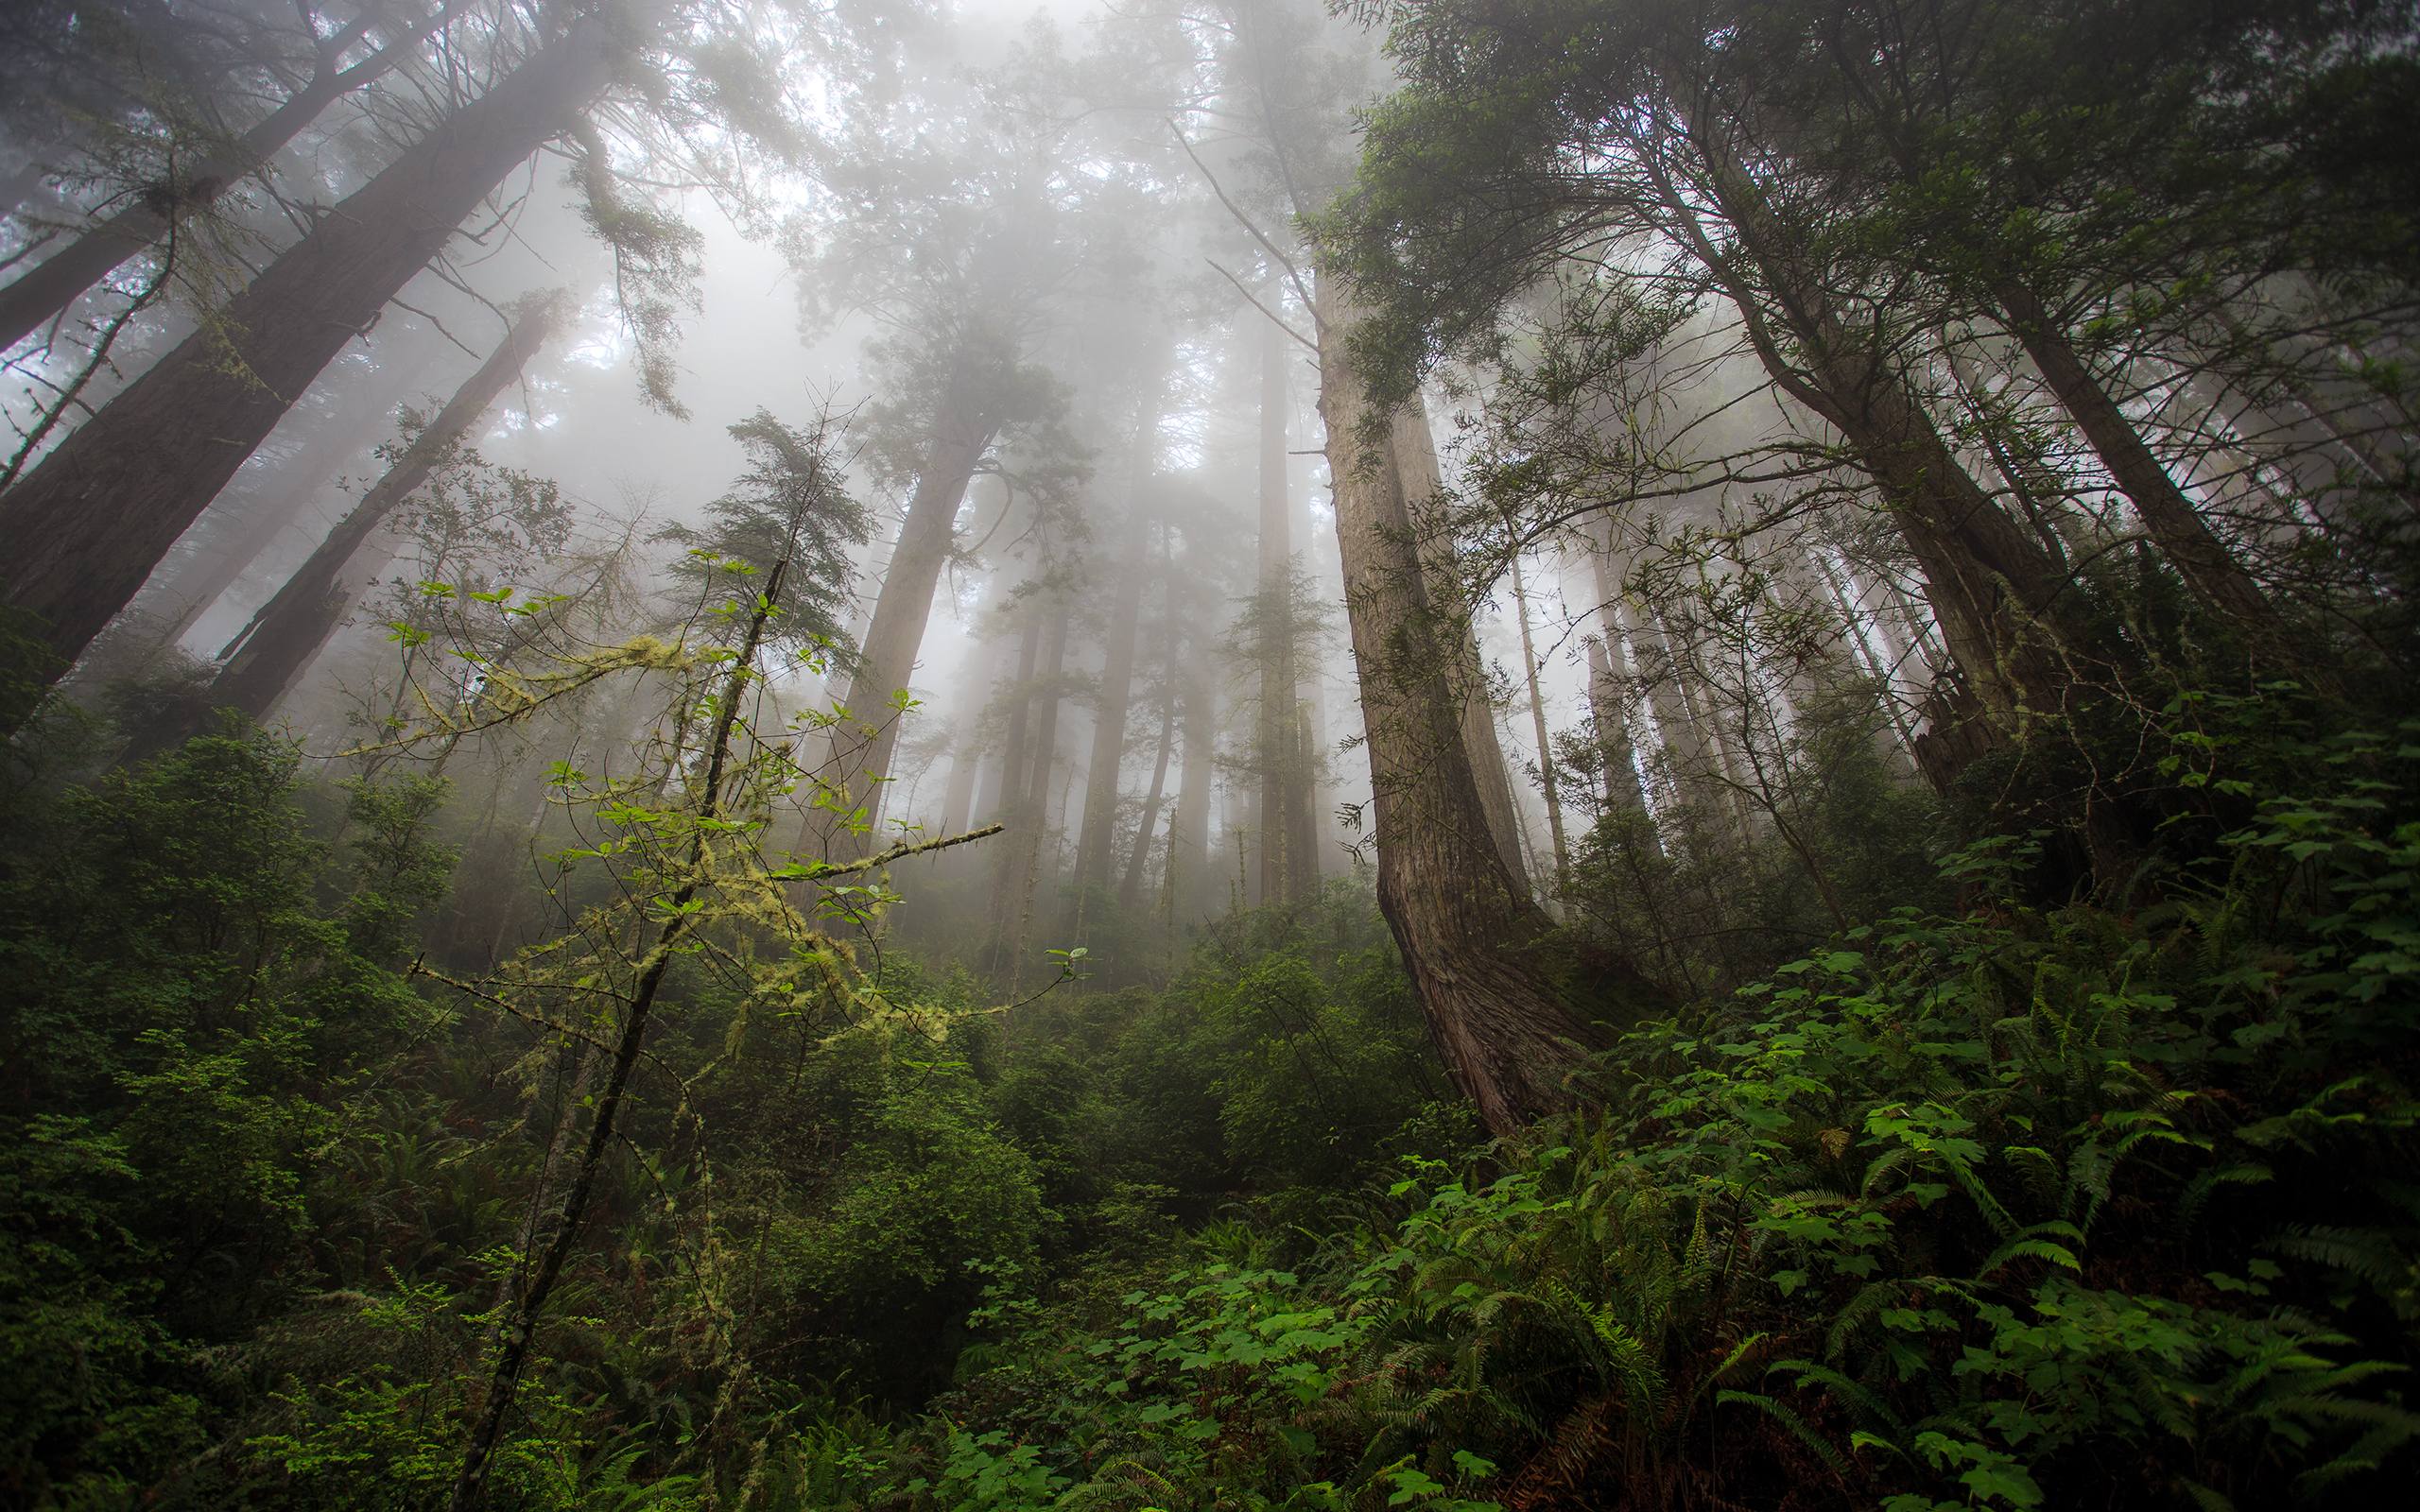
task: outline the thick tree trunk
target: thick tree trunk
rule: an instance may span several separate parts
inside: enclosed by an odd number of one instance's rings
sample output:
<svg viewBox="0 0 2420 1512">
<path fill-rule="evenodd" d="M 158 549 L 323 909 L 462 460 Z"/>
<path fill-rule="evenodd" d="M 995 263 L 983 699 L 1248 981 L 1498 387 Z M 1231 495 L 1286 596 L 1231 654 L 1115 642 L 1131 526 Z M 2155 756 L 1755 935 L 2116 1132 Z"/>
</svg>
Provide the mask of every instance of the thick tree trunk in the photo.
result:
<svg viewBox="0 0 2420 1512">
<path fill-rule="evenodd" d="M 389 469 L 221 652 L 223 663 L 207 696 L 210 707 L 232 707 L 263 721 L 316 658 L 386 563 L 355 563 L 373 536 L 445 459 L 559 326 L 565 313 L 560 303 L 549 301 L 524 309 L 500 343 Z"/>
<path fill-rule="evenodd" d="M 392 420 L 396 400 L 430 363 L 434 349 L 416 342 L 407 352 L 391 357 L 337 404 L 336 415 L 314 420 L 286 460 L 259 482 L 247 505 L 233 505 L 224 491 L 194 527 L 211 537 L 157 590 L 147 587 L 146 599 L 155 598 L 177 612 L 159 638 L 163 645 L 176 645 L 290 526 L 295 525 L 348 460 L 368 448 Z M 308 418 L 297 413 L 289 416 L 288 425 Z M 220 520 L 222 513 L 241 518 Z"/>
<path fill-rule="evenodd" d="M 206 208 L 229 188 L 268 163 L 334 101 L 376 80 L 410 54 L 446 13 L 441 8 L 368 59 L 350 68 L 337 68 L 337 59 L 369 30 L 374 16 L 369 12 L 322 45 L 320 65 L 303 87 L 221 152 L 192 165 L 180 184 L 136 198 L 0 290 L 0 352 L 9 349 L 67 310 L 85 292 L 112 270 L 167 234 L 175 216 Z"/>
<path fill-rule="evenodd" d="M 1131 468 L 1124 539 L 1116 566 L 1104 646 L 1104 662 L 1094 705 L 1093 735 L 1073 881 L 1080 914 L 1086 911 L 1086 888 L 1107 893 L 1113 885 L 1115 839 L 1120 772 L 1124 761 L 1139 619 L 1150 550 L 1151 513 L 1146 503 L 1157 453 L 1160 406 L 1156 390 L 1161 377 L 1155 372 L 1150 382 L 1154 392 L 1139 405 Z"/>
<path fill-rule="evenodd" d="M 221 320 L 185 339 L 0 498 L 0 535 L 14 543 L 0 582 L 9 603 L 45 623 L 47 644 L 62 662 L 72 661 L 133 594 L 158 561 L 322 369 L 441 248 L 484 196 L 551 137 L 609 81 L 612 49 L 604 24 L 584 18 L 485 95 L 446 118 L 374 180 L 334 210 L 228 305 Z"/>
<path fill-rule="evenodd" d="M 2142 520 L 2147 530 L 2196 596 L 2217 611 L 2254 628 L 2274 627 L 2276 613 L 2253 578 L 2232 557 L 2112 397 L 2087 368 L 2068 338 L 2031 289 L 2010 280 L 1995 289 L 2012 332 Z"/>
<path fill-rule="evenodd" d="M 1570 1102 L 1566 1078 L 1599 1034 L 1547 983 L 1537 960 L 1529 957 L 1552 926 L 1505 862 L 1483 808 L 1461 719 L 1463 700 L 1450 685 L 1445 665 L 1460 659 L 1467 622 L 1433 612 L 1401 485 L 1383 445 L 1373 455 L 1367 442 L 1374 415 L 1347 352 L 1357 311 L 1330 275 L 1319 279 L 1322 392 L 1349 623 L 1358 675 L 1374 786 L 1379 903 L 1416 985 L 1432 1038 L 1459 1085 L 1492 1132 L 1507 1133 Z M 1436 642 L 1441 630 L 1454 639 L 1442 655 Z"/>
<path fill-rule="evenodd" d="M 1415 541 L 1424 576 L 1425 605 L 1430 616 L 1452 623 L 1452 631 L 1436 649 L 1447 660 L 1449 687 L 1454 695 L 1468 762 L 1492 838 L 1508 873 L 1525 893 L 1531 885 L 1522 858 L 1519 819 L 1487 689 L 1475 622 L 1461 584 L 1454 545 L 1447 532 L 1423 515 L 1443 484 L 1424 404 L 1415 398 L 1390 416 L 1391 440 L 1388 455 L 1395 472 L 1392 488 L 1403 513 L 1403 528 Z"/>
<path fill-rule="evenodd" d="M 995 434 L 996 424 L 974 399 L 975 378 L 962 362 L 942 396 L 938 420 L 861 646 L 858 662 L 834 700 L 848 709 L 849 717 L 832 729 L 830 748 L 815 781 L 833 795 L 833 807 L 810 810 L 800 848 L 837 862 L 870 854 L 878 833 L 884 787 L 899 736 L 900 713 L 891 703 L 910 683 L 942 569 L 949 559 L 958 515 L 973 475 Z M 858 808 L 864 813 L 861 833 L 849 819 Z"/>
</svg>

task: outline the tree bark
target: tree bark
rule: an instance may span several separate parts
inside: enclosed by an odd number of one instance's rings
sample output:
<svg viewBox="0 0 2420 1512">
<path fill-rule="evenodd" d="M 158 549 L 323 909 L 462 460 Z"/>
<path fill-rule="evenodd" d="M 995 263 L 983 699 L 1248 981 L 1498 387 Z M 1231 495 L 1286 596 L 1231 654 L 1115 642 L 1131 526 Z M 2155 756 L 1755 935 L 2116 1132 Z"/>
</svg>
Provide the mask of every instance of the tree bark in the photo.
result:
<svg viewBox="0 0 2420 1512">
<path fill-rule="evenodd" d="M 2249 574 L 2236 561 L 2114 400 L 2087 368 L 2068 338 L 2031 289 L 2014 281 L 2003 281 L 1995 290 L 2012 332 L 2133 506 L 2150 534 L 2193 593 L 2215 610 L 2256 629 L 2273 629 L 2278 621 L 2275 610 Z"/>
<path fill-rule="evenodd" d="M 1209 851 L 1210 822 L 1216 779 L 1215 753 L 1218 725 L 1216 671 L 1209 659 L 1207 638 L 1196 630 L 1184 662 L 1182 730 L 1183 753 L 1179 793 L 1171 825 L 1169 851 L 1166 864 L 1166 884 L 1171 918 L 1181 915 L 1188 919 L 1208 905 L 1213 867 Z"/>
<path fill-rule="evenodd" d="M 1421 516 L 1443 484 L 1425 404 L 1416 397 L 1390 416 L 1391 442 L 1387 455 L 1395 473 L 1392 487 L 1406 534 L 1414 541 L 1423 571 L 1426 612 L 1453 622 L 1452 632 L 1436 649 L 1447 659 L 1449 684 L 1456 697 L 1462 740 L 1489 831 L 1508 875 L 1526 892 L 1530 885 L 1521 850 L 1519 819 L 1487 689 L 1475 620 L 1461 584 L 1454 545 L 1447 532 Z"/>
<path fill-rule="evenodd" d="M 315 377 L 441 249 L 484 196 L 555 134 L 608 83 L 613 51 L 605 24 L 583 17 L 489 93 L 445 119 L 369 184 L 318 220 L 311 232 L 230 302 L 219 320 L 192 335 L 119 395 L 0 499 L 0 535 L 18 544 L 0 580 L 9 603 L 45 623 L 47 644 L 62 662 L 73 661 L 133 594 L 156 564 Z"/>
<path fill-rule="evenodd" d="M 0 290 L 0 351 L 7 351 L 70 308 L 86 290 L 167 233 L 176 216 L 207 207 L 232 186 L 266 164 L 335 100 L 369 85 L 393 68 L 450 13 L 441 7 L 368 59 L 349 68 L 337 68 L 337 59 L 371 28 L 377 16 L 371 10 L 321 45 L 320 64 L 302 87 L 242 136 L 191 168 L 182 184 L 130 198 L 127 205 L 81 234 Z"/>
<path fill-rule="evenodd" d="M 1113 584 L 1111 612 L 1105 633 L 1104 662 L 1095 701 L 1092 743 L 1073 880 L 1080 913 L 1085 911 L 1085 888 L 1097 888 L 1106 895 L 1114 881 L 1114 850 L 1120 772 L 1125 753 L 1138 627 L 1150 550 L 1150 514 L 1147 500 L 1156 460 L 1160 407 L 1157 390 L 1161 376 L 1155 372 L 1150 382 L 1153 392 L 1142 402 L 1137 414 L 1124 537 Z"/>
<path fill-rule="evenodd" d="M 1552 926 L 1505 861 L 1483 807 L 1463 731 L 1463 700 L 1450 685 L 1445 666 L 1461 659 L 1467 623 L 1431 610 L 1426 569 L 1410 535 L 1402 482 L 1388 455 L 1396 447 L 1366 445 L 1374 415 L 1347 349 L 1359 312 L 1330 273 L 1319 279 L 1321 390 L 1352 641 L 1357 667 L 1374 786 L 1379 904 L 1413 978 L 1431 1035 L 1453 1076 L 1490 1130 L 1502 1135 L 1570 1102 L 1566 1079 L 1599 1034 L 1549 986 L 1537 960 L 1529 957 Z M 1453 639 L 1442 656 L 1436 643 L 1441 630 Z"/>
<path fill-rule="evenodd" d="M 1288 338 L 1273 319 L 1259 320 L 1258 513 L 1256 593 L 1259 631 L 1255 746 L 1258 897 L 1270 904 L 1299 897 L 1292 850 L 1296 837 L 1296 677 L 1294 668 L 1291 518 L 1288 484 Z"/>
<path fill-rule="evenodd" d="M 305 438 L 253 490 L 249 507 L 232 506 L 224 490 L 197 524 L 196 530 L 212 536 L 158 589 L 146 592 L 176 609 L 177 616 L 158 638 L 162 645 L 175 645 L 302 514 L 344 464 L 372 441 L 392 417 L 397 399 L 429 364 L 435 352 L 426 344 L 414 344 L 408 352 L 380 363 L 373 375 L 337 404 L 337 414 L 310 421 Z M 288 425 L 308 418 L 290 414 Z M 273 491 L 272 501 L 256 497 Z M 220 520 L 221 514 L 243 518 Z"/>
<path fill-rule="evenodd" d="M 1030 705 L 1043 635 L 1039 602 L 1029 597 L 1025 606 L 1014 679 L 1009 690 L 1010 707 L 1003 742 L 999 789 L 994 799 L 993 818 L 1009 826 L 1008 843 L 1000 847 L 995 868 L 986 950 L 987 969 L 995 973 L 1006 970 L 1011 936 L 1015 924 L 1015 898 L 1023 872 L 1021 854 L 1028 834 L 1039 825 L 1026 808 L 1032 783 L 1028 774 L 1031 730 Z"/>
<path fill-rule="evenodd" d="M 561 324 L 564 312 L 561 302 L 550 300 L 524 307 L 499 345 L 303 563 L 221 652 L 222 664 L 206 698 L 210 707 L 233 707 L 256 721 L 264 720 L 314 660 L 385 565 L 385 558 L 347 571 L 382 525 L 458 448 L 460 441 Z"/>
<path fill-rule="evenodd" d="M 1162 697 L 1161 723 L 1153 769 L 1119 887 L 1120 907 L 1130 918 L 1140 905 L 1143 880 L 1150 845 L 1165 799 L 1165 785 L 1169 769 L 1176 729 L 1176 702 L 1172 696 Z"/>
<path fill-rule="evenodd" d="M 854 669 L 834 700 L 849 711 L 849 717 L 832 729 L 830 749 L 815 781 L 832 795 L 833 805 L 810 810 L 800 846 L 837 862 L 870 854 L 880 820 L 883 791 L 899 735 L 899 713 L 890 701 L 909 686 L 942 569 L 949 559 L 958 515 L 970 483 L 998 427 L 974 395 L 976 379 L 962 359 L 942 395 L 935 428 Z M 860 832 L 849 817 L 861 807 L 864 827 Z"/>
<path fill-rule="evenodd" d="M 1524 661 L 1524 673 L 1537 747 L 1543 795 L 1547 815 L 1558 897 L 1568 889 L 1570 879 L 1569 856 L 1548 725 L 1544 709 L 1530 625 L 1527 593 L 1517 554 L 1511 562 L 1511 577 L 1519 622 L 1519 640 Z"/>
</svg>

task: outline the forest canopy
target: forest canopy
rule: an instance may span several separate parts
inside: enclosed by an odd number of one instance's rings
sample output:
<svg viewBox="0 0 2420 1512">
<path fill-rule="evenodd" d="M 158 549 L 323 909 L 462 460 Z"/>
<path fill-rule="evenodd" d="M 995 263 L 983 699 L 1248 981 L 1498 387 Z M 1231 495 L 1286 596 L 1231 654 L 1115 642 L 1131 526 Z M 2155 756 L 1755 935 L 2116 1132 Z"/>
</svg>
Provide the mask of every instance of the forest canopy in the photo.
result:
<svg viewBox="0 0 2420 1512">
<path fill-rule="evenodd" d="M 2406 0 L 27 0 L 0 9 L 0 1508 L 1376 1512 L 2256 1509 L 2386 1504 L 2420 1464 L 2420 9 Z"/>
</svg>

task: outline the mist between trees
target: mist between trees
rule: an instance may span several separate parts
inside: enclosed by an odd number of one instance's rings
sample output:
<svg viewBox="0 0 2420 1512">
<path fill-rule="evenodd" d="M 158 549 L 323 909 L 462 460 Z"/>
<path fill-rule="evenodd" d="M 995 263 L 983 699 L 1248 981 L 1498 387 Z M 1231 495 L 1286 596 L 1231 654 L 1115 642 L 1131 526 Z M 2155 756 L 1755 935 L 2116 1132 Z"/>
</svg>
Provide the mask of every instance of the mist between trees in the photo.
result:
<svg viewBox="0 0 2420 1512">
<path fill-rule="evenodd" d="M 2413 1201 L 2420 524 L 2411 362 L 2420 309 L 2420 24 L 2411 4 L 1924 0 L 1138 0 L 1043 9 L 902 0 L 27 0 L 0 13 L 0 1505 L 349 1507 L 1989 1508 L 2364 1504 L 2410 1475 L 2420 1209 Z"/>
</svg>

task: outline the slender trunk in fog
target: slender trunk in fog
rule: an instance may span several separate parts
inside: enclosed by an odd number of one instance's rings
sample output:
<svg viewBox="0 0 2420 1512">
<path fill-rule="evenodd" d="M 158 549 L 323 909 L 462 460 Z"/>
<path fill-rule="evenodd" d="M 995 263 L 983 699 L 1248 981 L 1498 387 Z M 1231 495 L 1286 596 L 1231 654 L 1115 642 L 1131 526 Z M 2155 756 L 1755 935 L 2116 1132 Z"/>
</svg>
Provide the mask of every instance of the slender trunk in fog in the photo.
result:
<svg viewBox="0 0 2420 1512">
<path fill-rule="evenodd" d="M 1292 551 L 1287 470 L 1287 336 L 1272 319 L 1259 321 L 1257 615 L 1259 622 L 1257 714 L 1254 747 L 1258 898 L 1269 904 L 1300 896 L 1294 878 L 1292 816 L 1296 808 L 1296 683 L 1293 639 Z"/>
<path fill-rule="evenodd" d="M 1170 764 L 1176 728 L 1176 703 L 1172 696 L 1164 696 L 1161 705 L 1161 725 L 1152 772 L 1118 891 L 1121 908 L 1130 918 L 1140 903 L 1143 879 L 1151 842 L 1165 797 L 1165 785 Z"/>
<path fill-rule="evenodd" d="M 1030 596 L 1023 606 L 1024 618 L 1003 742 L 999 789 L 993 801 L 992 818 L 1008 826 L 1007 841 L 997 849 L 986 942 L 987 969 L 998 973 L 1007 967 L 1011 936 L 1016 922 L 1015 899 L 1021 886 L 1023 847 L 1040 822 L 1026 810 L 1031 784 L 1028 773 L 1031 734 L 1030 706 L 1042 639 L 1041 605 Z"/>
<path fill-rule="evenodd" d="M 1449 666 L 1462 658 L 1467 621 L 1431 609 L 1427 571 L 1411 538 L 1403 481 L 1387 457 L 1398 447 L 1367 445 L 1373 410 L 1347 350 L 1359 313 L 1330 274 L 1318 281 L 1322 391 L 1348 618 L 1358 674 L 1374 789 L 1378 901 L 1417 988 L 1431 1037 L 1457 1082 L 1491 1130 L 1505 1134 L 1569 1102 L 1566 1077 L 1602 1031 L 1580 1019 L 1530 955 L 1552 927 L 1509 866 L 1484 809 L 1464 733 L 1464 700 L 1450 684 Z M 1619 996 L 1652 1001 L 1643 983 L 1628 979 L 1616 988 Z"/>
<path fill-rule="evenodd" d="M 227 189 L 262 167 L 334 101 L 376 80 L 408 56 L 449 12 L 441 8 L 364 60 L 349 68 L 337 68 L 338 57 L 361 39 L 378 17 L 372 9 L 320 47 L 320 62 L 304 86 L 225 149 L 192 165 L 174 189 L 133 196 L 126 205 L 0 289 L 0 351 L 8 350 L 65 311 L 92 285 L 168 233 L 175 216 L 208 208 Z"/>
<path fill-rule="evenodd" d="M 1542 789 L 1547 815 L 1558 894 L 1567 891 L 1570 880 L 1569 857 L 1548 727 L 1544 709 L 1530 625 L 1528 597 L 1517 554 L 1511 563 L 1511 578 L 1518 619 L 1525 677 L 1538 754 Z"/>
<path fill-rule="evenodd" d="M 156 563 L 276 424 L 291 402 L 442 247 L 483 197 L 568 123 L 609 81 L 613 52 L 605 25 L 585 17 L 481 97 L 444 119 L 369 184 L 315 222 L 313 230 L 229 303 L 219 320 L 185 339 L 0 497 L 0 536 L 17 544 L 0 576 L 7 602 L 46 623 L 46 643 L 62 662 L 72 662 L 139 588 Z"/>
<path fill-rule="evenodd" d="M 1161 533 L 1164 603 L 1160 660 L 1161 723 L 1152 775 L 1118 891 L 1122 909 L 1131 920 L 1141 905 L 1145 872 L 1157 818 L 1163 804 L 1178 726 L 1177 593 L 1172 546 L 1173 531 L 1164 523 Z"/>
<path fill-rule="evenodd" d="M 949 559 L 957 517 L 974 474 L 997 428 L 973 396 L 977 380 L 962 360 L 942 396 L 935 427 L 854 669 L 833 700 L 848 709 L 850 717 L 832 728 L 830 748 L 817 775 L 818 785 L 833 792 L 835 807 L 809 811 L 799 848 L 836 862 L 870 853 L 878 835 L 884 785 L 898 743 L 900 714 L 891 701 L 909 686 L 942 570 Z M 861 808 L 866 828 L 860 833 L 849 821 L 850 812 Z"/>
<path fill-rule="evenodd" d="M 1138 627 L 1150 549 L 1150 513 L 1146 502 L 1156 458 L 1160 415 L 1156 372 L 1150 381 L 1153 391 L 1140 405 L 1131 464 L 1124 538 L 1111 587 L 1111 610 L 1104 640 L 1104 662 L 1098 691 L 1082 814 L 1072 881 L 1080 914 L 1085 910 L 1085 888 L 1108 892 L 1113 885 L 1115 836 L 1120 775 L 1125 751 Z"/>
<path fill-rule="evenodd" d="M 980 760 L 971 731 L 961 731 L 954 741 L 951 752 L 951 773 L 943 799 L 941 833 L 945 834 L 960 833 L 972 827 L 971 817 Z"/>
<path fill-rule="evenodd" d="M 2070 339 L 2030 288 L 2007 280 L 1995 290 L 2012 332 L 2144 523 L 2145 527 L 2191 591 L 2213 610 L 2256 629 L 2274 629 L 2277 614 L 2250 575 L 2236 561 L 2110 394 L 2087 368 Z"/>
<path fill-rule="evenodd" d="M 1218 727 L 1217 679 L 1206 638 L 1196 633 L 1184 660 L 1182 730 L 1184 751 L 1180 785 L 1166 864 L 1166 888 L 1172 916 L 1189 919 L 1209 903 L 1214 865 L 1208 852 L 1215 774 L 1215 751 Z"/>
<path fill-rule="evenodd" d="M 1606 766 L 1607 807 L 1645 813 L 1648 807 L 1629 713 L 1633 671 L 1623 618 L 1627 570 L 1625 559 L 1616 557 L 1608 533 L 1591 546 L 1591 566 L 1598 593 L 1601 645 L 1591 657 L 1590 704 Z"/>
<path fill-rule="evenodd" d="M 1024 823 L 1011 826 L 1009 844 L 1004 849 L 1004 867 L 1014 870 L 1002 895 L 1014 913 L 994 970 L 1005 971 L 1011 991 L 1019 985 L 1030 934 L 1036 895 L 1045 886 L 1043 840 L 1049 821 L 1051 782 L 1057 768 L 1059 716 L 1073 602 L 1062 592 L 1051 610 L 1052 619 L 1033 696 L 1037 701 L 1026 791 L 1019 811 Z"/>
<path fill-rule="evenodd" d="M 211 707 L 234 707 L 256 721 L 264 719 L 303 673 L 387 563 L 384 555 L 364 549 L 395 510 L 420 488 L 439 465 L 457 452 L 461 439 L 559 326 L 566 311 L 552 300 L 526 306 L 502 341 L 380 479 L 320 544 L 309 558 L 220 653 L 223 662 L 206 698 Z"/>
</svg>

